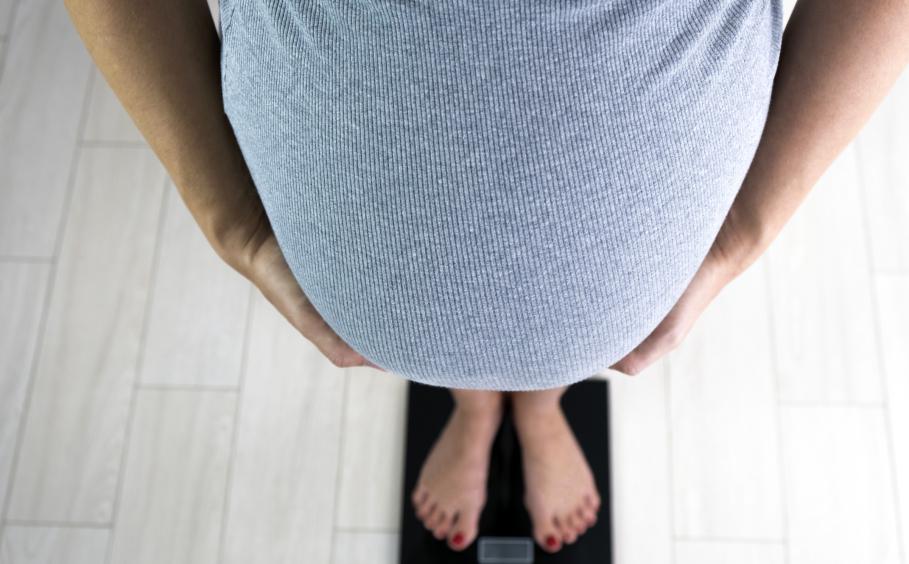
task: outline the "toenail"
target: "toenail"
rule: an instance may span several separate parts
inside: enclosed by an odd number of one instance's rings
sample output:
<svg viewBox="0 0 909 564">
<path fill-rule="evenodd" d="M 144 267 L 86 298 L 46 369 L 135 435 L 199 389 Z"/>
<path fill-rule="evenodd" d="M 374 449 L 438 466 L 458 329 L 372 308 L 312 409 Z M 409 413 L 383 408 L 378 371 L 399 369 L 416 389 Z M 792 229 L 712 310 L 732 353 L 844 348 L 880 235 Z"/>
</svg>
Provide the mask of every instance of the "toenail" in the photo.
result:
<svg viewBox="0 0 909 564">
<path fill-rule="evenodd" d="M 546 537 L 546 542 L 547 546 L 551 548 L 555 548 L 558 544 L 558 542 L 554 535 L 550 535 Z"/>
<path fill-rule="evenodd" d="M 453 536 L 452 541 L 454 545 L 459 546 L 463 543 L 464 539 L 464 537 L 462 533 L 458 532 Z"/>
</svg>

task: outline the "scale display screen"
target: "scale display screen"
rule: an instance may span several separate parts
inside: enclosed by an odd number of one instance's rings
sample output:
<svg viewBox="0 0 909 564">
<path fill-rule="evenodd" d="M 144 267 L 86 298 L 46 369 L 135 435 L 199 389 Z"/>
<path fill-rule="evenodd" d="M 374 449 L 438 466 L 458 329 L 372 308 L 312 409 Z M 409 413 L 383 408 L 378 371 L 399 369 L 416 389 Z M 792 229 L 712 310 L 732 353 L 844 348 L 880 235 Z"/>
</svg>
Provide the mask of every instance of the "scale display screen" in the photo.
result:
<svg viewBox="0 0 909 564">
<path fill-rule="evenodd" d="M 488 537 L 480 537 L 478 541 L 478 564 L 532 564 L 534 560 L 534 551 L 533 540 L 528 538 Z"/>
</svg>

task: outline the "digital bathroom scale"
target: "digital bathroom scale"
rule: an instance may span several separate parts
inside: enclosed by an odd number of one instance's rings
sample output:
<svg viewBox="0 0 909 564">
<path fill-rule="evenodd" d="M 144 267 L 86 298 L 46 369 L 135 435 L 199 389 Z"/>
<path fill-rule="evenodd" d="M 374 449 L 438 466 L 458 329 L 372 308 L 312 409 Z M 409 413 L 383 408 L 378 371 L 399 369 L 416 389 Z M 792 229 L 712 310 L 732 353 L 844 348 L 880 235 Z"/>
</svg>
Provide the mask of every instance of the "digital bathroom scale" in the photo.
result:
<svg viewBox="0 0 909 564">
<path fill-rule="evenodd" d="M 408 386 L 405 464 L 399 557 L 400 564 L 612 564 L 612 544 L 611 483 L 609 443 L 608 381 L 588 379 L 569 386 L 561 399 L 562 407 L 594 474 L 602 502 L 596 522 L 572 544 L 565 544 L 554 554 L 547 553 L 534 542 L 530 517 L 523 504 L 523 478 L 520 447 L 510 416 L 510 404 L 506 403 L 505 414 L 491 451 L 486 504 L 480 518 L 478 538 L 466 549 L 459 552 L 448 547 L 446 539 L 437 540 L 416 516 L 411 496 L 424 461 L 455 405 L 448 388 L 430 386 L 410 381 Z"/>
</svg>

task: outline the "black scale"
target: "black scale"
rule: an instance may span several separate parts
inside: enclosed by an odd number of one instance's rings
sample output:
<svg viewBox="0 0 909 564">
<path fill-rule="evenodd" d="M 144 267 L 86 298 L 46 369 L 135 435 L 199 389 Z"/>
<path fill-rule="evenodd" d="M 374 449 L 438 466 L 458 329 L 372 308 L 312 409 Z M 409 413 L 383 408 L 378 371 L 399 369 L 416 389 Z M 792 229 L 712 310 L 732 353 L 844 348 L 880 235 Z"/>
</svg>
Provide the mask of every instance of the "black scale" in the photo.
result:
<svg viewBox="0 0 909 564">
<path fill-rule="evenodd" d="M 449 548 L 445 539 L 437 540 L 416 516 L 411 496 L 424 461 L 447 420 L 454 406 L 450 391 L 445 388 L 425 385 L 411 381 L 408 385 L 407 425 L 401 532 L 399 550 L 400 564 L 612 564 L 612 528 L 609 442 L 608 381 L 588 379 L 569 386 L 561 398 L 562 407 L 594 474 L 602 502 L 595 525 L 579 536 L 574 544 L 563 544 L 558 552 L 549 554 L 534 542 L 530 517 L 523 505 L 523 478 L 520 447 L 510 416 L 510 405 L 506 403 L 505 415 L 492 447 L 487 488 L 487 501 L 480 518 L 478 538 L 466 549 L 459 552 Z"/>
</svg>

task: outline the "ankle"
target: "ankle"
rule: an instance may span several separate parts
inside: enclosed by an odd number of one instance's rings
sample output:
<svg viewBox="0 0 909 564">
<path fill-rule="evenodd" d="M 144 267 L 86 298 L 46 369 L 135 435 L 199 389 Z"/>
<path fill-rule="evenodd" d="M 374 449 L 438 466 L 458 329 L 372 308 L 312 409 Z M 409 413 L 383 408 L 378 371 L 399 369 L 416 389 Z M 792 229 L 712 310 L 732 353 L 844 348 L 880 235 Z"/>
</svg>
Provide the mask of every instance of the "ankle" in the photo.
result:
<svg viewBox="0 0 909 564">
<path fill-rule="evenodd" d="M 512 410 L 512 419 L 520 440 L 537 439 L 550 435 L 558 429 L 558 424 L 564 417 L 561 406 L 559 402 L 534 402 L 529 404 L 515 405 Z"/>
<path fill-rule="evenodd" d="M 501 392 L 491 391 L 469 390 L 451 390 L 456 409 L 463 414 L 466 414 L 472 417 L 487 418 L 491 418 L 496 416 L 501 413 L 504 405 L 504 396 Z"/>
<path fill-rule="evenodd" d="M 559 389 L 525 392 L 514 392 L 510 394 L 512 408 L 516 416 L 532 415 L 546 416 L 561 412 L 561 398 L 566 388 L 559 388 Z"/>
</svg>

